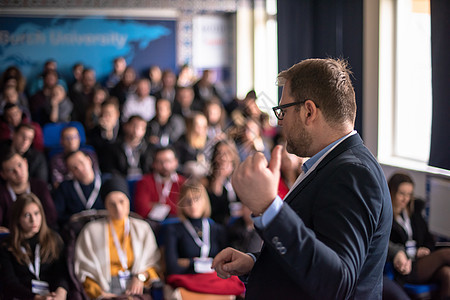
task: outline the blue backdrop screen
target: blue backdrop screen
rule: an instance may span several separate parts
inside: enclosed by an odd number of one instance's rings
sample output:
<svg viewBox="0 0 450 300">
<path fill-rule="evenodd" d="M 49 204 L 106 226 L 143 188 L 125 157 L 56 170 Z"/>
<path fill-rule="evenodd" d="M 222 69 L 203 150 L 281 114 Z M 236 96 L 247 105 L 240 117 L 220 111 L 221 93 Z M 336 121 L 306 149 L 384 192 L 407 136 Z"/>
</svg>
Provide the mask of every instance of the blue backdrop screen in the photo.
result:
<svg viewBox="0 0 450 300">
<path fill-rule="evenodd" d="M 17 65 L 27 78 L 32 79 L 41 73 L 44 62 L 49 59 L 55 59 L 58 64 L 58 70 L 64 78 L 71 79 L 71 69 L 74 64 L 79 62 L 96 70 L 98 80 L 103 81 L 111 71 L 114 58 L 124 56 L 128 64 L 134 67 L 139 75 L 146 76 L 150 65 L 158 65 L 163 69 L 169 68 L 176 71 L 176 45 L 175 32 L 176 24 L 175 20 L 155 20 L 124 18 L 116 18 L 101 16 L 87 17 L 47 16 L 9 16 L 0 17 L 0 72 L 4 71 L 8 66 Z"/>
</svg>

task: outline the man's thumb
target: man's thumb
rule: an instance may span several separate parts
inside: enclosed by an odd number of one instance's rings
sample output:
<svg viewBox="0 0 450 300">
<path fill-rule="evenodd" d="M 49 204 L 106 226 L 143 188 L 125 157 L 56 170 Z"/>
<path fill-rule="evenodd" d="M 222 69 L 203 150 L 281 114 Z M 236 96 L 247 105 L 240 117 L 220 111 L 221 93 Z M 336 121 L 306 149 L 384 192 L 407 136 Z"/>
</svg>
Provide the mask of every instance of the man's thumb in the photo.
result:
<svg viewBox="0 0 450 300">
<path fill-rule="evenodd" d="M 271 158 L 269 162 L 268 168 L 272 171 L 272 173 L 278 172 L 279 174 L 280 170 L 281 162 L 281 158 L 283 146 L 279 145 L 278 145 L 274 147 L 271 154 Z"/>
</svg>

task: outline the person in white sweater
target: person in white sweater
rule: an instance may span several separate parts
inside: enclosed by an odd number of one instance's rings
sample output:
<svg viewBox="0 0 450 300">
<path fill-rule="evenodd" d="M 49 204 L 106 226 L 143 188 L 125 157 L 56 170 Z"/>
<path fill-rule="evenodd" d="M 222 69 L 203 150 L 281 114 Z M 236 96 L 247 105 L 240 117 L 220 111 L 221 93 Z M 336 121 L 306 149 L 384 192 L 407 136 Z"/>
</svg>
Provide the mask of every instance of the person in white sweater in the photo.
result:
<svg viewBox="0 0 450 300">
<path fill-rule="evenodd" d="M 105 202 L 105 206 L 108 212 L 108 217 L 88 223 L 78 236 L 75 248 L 74 270 L 77 277 L 83 285 L 86 294 L 93 299 L 100 298 L 110 298 L 123 295 L 143 295 L 144 285 L 149 285 L 158 278 L 156 270 L 160 256 L 154 235 L 149 225 L 145 221 L 134 218 L 128 216 L 130 211 L 129 195 L 127 183 L 123 178 L 116 176 L 102 184 L 101 195 Z"/>
</svg>

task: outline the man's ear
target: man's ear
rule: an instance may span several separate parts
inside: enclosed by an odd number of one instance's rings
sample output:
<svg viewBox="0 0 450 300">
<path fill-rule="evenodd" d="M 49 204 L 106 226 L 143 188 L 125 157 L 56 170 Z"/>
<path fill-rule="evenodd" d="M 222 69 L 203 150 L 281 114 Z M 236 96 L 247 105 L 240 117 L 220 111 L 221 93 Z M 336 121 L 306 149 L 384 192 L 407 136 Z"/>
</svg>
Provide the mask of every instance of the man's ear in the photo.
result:
<svg viewBox="0 0 450 300">
<path fill-rule="evenodd" d="M 316 120 L 318 116 L 318 109 L 314 102 L 310 100 L 306 100 L 303 106 L 304 106 L 304 113 L 306 125 L 308 125 L 312 122 Z"/>
</svg>

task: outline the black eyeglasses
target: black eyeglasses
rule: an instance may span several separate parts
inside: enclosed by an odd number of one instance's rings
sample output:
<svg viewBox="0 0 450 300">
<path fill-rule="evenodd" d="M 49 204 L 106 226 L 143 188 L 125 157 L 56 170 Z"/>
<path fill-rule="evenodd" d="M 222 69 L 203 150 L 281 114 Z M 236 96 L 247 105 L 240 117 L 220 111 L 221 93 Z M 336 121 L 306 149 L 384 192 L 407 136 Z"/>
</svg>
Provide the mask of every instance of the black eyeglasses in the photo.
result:
<svg viewBox="0 0 450 300">
<path fill-rule="evenodd" d="M 289 107 L 297 105 L 303 104 L 309 99 L 298 102 L 292 102 L 287 104 L 276 106 L 272 108 L 274 112 L 274 113 L 278 120 L 283 120 L 285 113 L 284 109 Z M 318 107 L 320 106 L 316 105 L 317 108 L 320 108 Z"/>
</svg>

